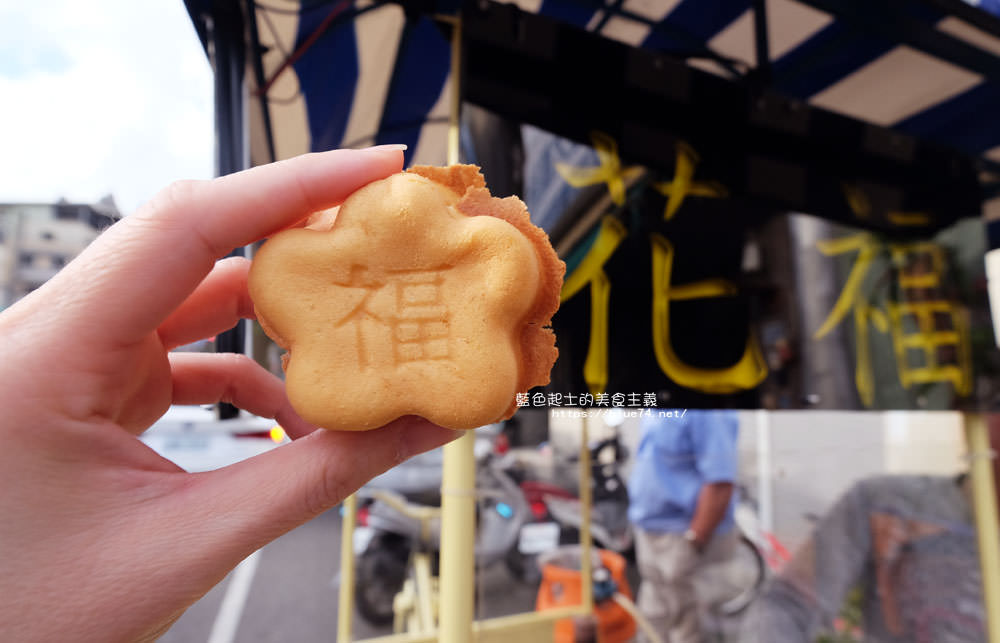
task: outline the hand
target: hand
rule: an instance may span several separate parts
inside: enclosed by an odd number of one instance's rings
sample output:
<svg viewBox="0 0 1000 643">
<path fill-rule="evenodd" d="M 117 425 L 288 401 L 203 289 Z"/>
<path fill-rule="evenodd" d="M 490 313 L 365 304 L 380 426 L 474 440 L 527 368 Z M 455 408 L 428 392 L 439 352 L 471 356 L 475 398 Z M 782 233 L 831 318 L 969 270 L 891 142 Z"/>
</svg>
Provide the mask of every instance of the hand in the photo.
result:
<svg viewBox="0 0 1000 643">
<path fill-rule="evenodd" d="M 0 316 L 0 555 L 0 639 L 15 641 L 129 641 L 155 638 L 242 559 L 270 541 L 333 506 L 372 477 L 415 454 L 443 444 L 458 434 L 414 418 L 403 418 L 370 433 L 338 433 L 313 429 L 291 411 L 281 382 L 247 357 L 222 354 L 168 354 L 169 349 L 222 331 L 254 313 L 245 288 L 249 261 L 217 258 L 292 224 L 314 211 L 337 204 L 362 185 L 401 170 L 402 153 L 375 149 L 309 155 L 206 182 L 181 182 L 170 187 L 137 212 L 114 225 L 54 278 Z M 173 404 L 201 404 L 225 401 L 280 422 L 295 442 L 215 472 L 187 474 L 135 438 Z"/>
</svg>

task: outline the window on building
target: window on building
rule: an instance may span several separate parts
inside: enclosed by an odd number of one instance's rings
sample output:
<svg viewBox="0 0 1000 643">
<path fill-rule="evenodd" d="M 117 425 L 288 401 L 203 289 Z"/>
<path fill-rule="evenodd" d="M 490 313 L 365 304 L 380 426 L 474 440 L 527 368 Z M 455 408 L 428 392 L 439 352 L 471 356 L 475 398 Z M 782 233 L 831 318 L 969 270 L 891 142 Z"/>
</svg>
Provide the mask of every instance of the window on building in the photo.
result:
<svg viewBox="0 0 1000 643">
<path fill-rule="evenodd" d="M 57 219 L 70 220 L 75 220 L 79 218 L 78 209 L 79 211 L 79 206 L 66 203 L 60 203 L 55 206 L 56 215 Z"/>
</svg>

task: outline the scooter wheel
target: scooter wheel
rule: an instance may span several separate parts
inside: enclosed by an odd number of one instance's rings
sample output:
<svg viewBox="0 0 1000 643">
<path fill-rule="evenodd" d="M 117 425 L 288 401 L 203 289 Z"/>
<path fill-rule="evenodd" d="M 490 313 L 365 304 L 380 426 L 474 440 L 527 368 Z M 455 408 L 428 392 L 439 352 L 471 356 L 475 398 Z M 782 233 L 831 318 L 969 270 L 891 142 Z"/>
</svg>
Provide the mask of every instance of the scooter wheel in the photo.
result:
<svg viewBox="0 0 1000 643">
<path fill-rule="evenodd" d="M 505 564 L 510 574 L 517 580 L 527 585 L 536 585 L 540 584 L 542 576 L 538 561 L 537 555 L 523 554 L 515 548 L 508 551 L 505 557 Z"/>
<path fill-rule="evenodd" d="M 406 577 L 410 550 L 409 542 L 401 536 L 386 533 L 375 536 L 358 558 L 356 567 L 355 588 L 355 602 L 359 613 L 368 623 L 378 626 L 390 625 L 393 621 L 393 600 L 402 588 Z"/>
</svg>

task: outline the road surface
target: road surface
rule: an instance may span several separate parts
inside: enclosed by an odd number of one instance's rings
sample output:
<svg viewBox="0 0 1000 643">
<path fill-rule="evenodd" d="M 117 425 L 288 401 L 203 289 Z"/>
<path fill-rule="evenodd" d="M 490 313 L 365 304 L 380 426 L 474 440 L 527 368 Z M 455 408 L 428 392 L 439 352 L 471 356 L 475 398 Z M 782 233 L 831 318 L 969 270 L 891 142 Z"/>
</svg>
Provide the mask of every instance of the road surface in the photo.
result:
<svg viewBox="0 0 1000 643">
<path fill-rule="evenodd" d="M 336 640 L 341 518 L 337 511 L 330 511 L 280 538 L 261 550 L 254 561 L 238 568 L 185 613 L 177 623 L 159 640 L 163 643 L 285 643 L 290 640 L 306 643 L 332 641 Z M 533 610 L 536 590 L 514 580 L 501 563 L 480 573 L 481 618 Z M 390 628 L 377 628 L 369 625 L 355 613 L 353 630 L 355 640 L 391 633 Z"/>
</svg>

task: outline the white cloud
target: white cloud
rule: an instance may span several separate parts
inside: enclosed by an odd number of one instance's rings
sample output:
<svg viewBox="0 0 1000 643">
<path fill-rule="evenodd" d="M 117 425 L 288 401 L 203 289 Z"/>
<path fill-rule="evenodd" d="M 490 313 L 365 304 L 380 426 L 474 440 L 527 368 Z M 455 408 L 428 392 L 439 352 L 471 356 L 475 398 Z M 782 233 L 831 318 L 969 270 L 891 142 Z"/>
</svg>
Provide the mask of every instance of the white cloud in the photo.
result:
<svg viewBox="0 0 1000 643">
<path fill-rule="evenodd" d="M 92 202 L 111 192 L 124 213 L 130 212 L 173 179 L 210 177 L 213 171 L 214 143 L 211 70 L 181 0 L 106 0 L 84 3 L 71 0 L 37 0 L 0 9 L 0 66 L 0 202 L 72 200 Z"/>
</svg>

